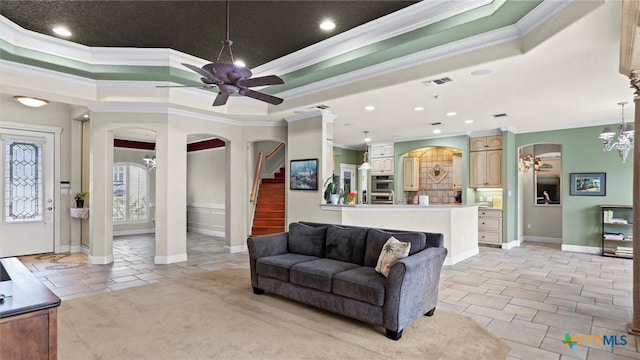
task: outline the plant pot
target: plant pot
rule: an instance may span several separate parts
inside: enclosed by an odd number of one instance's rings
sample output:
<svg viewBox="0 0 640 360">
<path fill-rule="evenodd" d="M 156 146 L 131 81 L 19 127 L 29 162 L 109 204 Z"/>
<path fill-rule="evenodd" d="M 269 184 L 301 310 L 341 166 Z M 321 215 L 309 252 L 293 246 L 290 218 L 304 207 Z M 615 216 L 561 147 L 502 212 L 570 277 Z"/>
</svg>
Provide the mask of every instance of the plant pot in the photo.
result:
<svg viewBox="0 0 640 360">
<path fill-rule="evenodd" d="M 330 196 L 330 200 L 331 204 L 338 204 L 339 202 L 340 197 L 339 194 L 331 194 Z"/>
<path fill-rule="evenodd" d="M 84 200 L 76 200 L 76 208 L 83 208 L 84 206 Z"/>
</svg>

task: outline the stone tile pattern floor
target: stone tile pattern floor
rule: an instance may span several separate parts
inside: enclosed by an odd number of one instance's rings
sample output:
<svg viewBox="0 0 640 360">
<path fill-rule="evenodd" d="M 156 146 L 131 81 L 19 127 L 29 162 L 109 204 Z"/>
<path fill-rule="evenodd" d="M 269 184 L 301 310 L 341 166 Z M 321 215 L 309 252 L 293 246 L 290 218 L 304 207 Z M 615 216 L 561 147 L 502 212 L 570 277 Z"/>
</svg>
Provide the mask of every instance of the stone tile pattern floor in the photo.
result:
<svg viewBox="0 0 640 360">
<path fill-rule="evenodd" d="M 631 316 L 632 278 L 632 260 L 560 251 L 557 246 L 524 242 L 521 247 L 505 250 L 499 248 L 481 247 L 480 254 L 452 266 L 444 266 L 441 278 L 438 309 L 469 316 L 512 346 L 509 359 L 555 359 L 559 360 L 580 359 L 640 359 L 640 342 L 636 337 L 626 334 L 627 345 L 610 345 L 576 346 L 572 349 L 562 343 L 566 334 L 623 335 Z M 85 254 L 49 254 L 26 256 L 19 258 L 42 282 L 64 300 L 148 284 L 196 273 L 232 267 L 248 268 L 248 255 L 244 253 L 229 254 L 222 239 L 198 234 L 189 233 L 187 239 L 188 261 L 176 264 L 154 265 L 154 236 L 144 235 L 118 237 L 113 240 L 114 263 L 105 265 L 90 265 Z"/>
</svg>

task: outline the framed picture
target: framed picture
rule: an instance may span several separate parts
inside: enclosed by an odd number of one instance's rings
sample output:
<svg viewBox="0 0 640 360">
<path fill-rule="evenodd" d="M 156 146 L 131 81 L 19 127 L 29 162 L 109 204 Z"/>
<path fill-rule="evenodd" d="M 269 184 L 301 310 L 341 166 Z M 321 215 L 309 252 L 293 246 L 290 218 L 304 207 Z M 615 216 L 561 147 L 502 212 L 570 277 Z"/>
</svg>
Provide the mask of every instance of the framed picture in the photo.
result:
<svg viewBox="0 0 640 360">
<path fill-rule="evenodd" d="M 583 196 L 606 196 L 606 173 L 570 173 L 570 195 Z"/>
<path fill-rule="evenodd" d="M 305 159 L 301 160 L 290 160 L 290 190 L 318 190 L 318 176 L 317 172 L 318 166 L 318 159 Z"/>
</svg>

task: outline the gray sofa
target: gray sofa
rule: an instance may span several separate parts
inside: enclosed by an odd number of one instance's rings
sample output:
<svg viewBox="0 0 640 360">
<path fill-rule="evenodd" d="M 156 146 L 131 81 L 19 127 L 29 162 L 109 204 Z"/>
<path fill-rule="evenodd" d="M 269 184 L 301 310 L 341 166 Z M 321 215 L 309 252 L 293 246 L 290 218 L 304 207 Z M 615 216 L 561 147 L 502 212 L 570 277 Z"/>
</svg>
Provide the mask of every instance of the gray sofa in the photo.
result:
<svg viewBox="0 0 640 360">
<path fill-rule="evenodd" d="M 384 327 L 388 338 L 395 340 L 400 338 L 405 327 L 423 315 L 432 316 L 437 303 L 438 287 L 441 269 L 448 250 L 443 247 L 443 234 L 392 230 L 316 223 L 299 222 L 290 224 L 289 231 L 275 234 L 251 237 L 247 241 L 250 258 L 251 282 L 255 294 L 272 293 L 365 322 Z M 400 241 L 412 243 L 409 256 L 398 261 L 391 269 L 387 278 L 374 270 L 384 243 L 393 235 Z"/>
</svg>

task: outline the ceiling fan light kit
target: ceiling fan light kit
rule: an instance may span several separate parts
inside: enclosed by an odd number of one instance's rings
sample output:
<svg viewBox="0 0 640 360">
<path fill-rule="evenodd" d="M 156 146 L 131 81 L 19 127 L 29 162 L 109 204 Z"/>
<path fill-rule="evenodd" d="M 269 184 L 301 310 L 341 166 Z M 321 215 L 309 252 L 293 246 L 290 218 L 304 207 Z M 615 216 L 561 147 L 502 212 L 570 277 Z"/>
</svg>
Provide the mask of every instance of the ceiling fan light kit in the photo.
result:
<svg viewBox="0 0 640 360">
<path fill-rule="evenodd" d="M 275 75 L 270 75 L 251 79 L 252 73 L 248 68 L 239 65 L 235 63 L 231 47 L 233 45 L 233 41 L 229 39 L 229 1 L 226 1 L 226 39 L 222 41 L 222 46 L 215 62 L 206 64 L 200 67 L 182 62 L 182 65 L 199 74 L 203 85 L 197 86 L 207 90 L 217 87 L 219 91 L 212 105 L 213 106 L 220 106 L 225 105 L 230 95 L 235 93 L 274 105 L 278 105 L 282 103 L 283 99 L 261 92 L 249 89 L 251 87 L 284 84 L 284 81 L 279 77 Z M 229 50 L 231 62 L 220 62 L 220 58 L 225 48 Z M 171 87 L 194 87 L 192 86 L 157 86 L 162 88 Z"/>
</svg>

